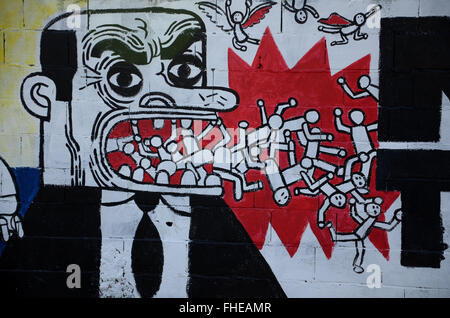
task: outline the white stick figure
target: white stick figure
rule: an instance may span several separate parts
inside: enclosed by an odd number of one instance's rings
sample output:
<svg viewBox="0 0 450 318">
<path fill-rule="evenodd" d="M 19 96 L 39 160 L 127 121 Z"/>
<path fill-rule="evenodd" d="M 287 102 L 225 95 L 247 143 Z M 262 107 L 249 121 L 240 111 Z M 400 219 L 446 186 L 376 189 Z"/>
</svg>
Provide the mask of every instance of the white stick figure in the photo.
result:
<svg viewBox="0 0 450 318">
<path fill-rule="evenodd" d="M 362 265 L 364 259 L 365 249 L 364 241 L 370 233 L 373 228 L 377 228 L 387 231 L 391 231 L 401 222 L 402 216 L 401 210 L 399 209 L 394 212 L 394 217 L 388 222 L 381 222 L 377 220 L 381 212 L 382 199 L 378 197 L 377 198 L 363 199 L 358 202 L 358 201 L 353 198 L 349 200 L 350 210 L 350 215 L 358 224 L 357 228 L 352 233 L 340 233 L 336 231 L 331 222 L 327 222 L 326 227 L 328 227 L 330 232 L 331 237 L 334 242 L 342 242 L 351 241 L 355 242 L 356 254 L 353 263 L 353 270 L 357 273 L 361 273 L 365 271 Z"/>
<path fill-rule="evenodd" d="M 359 109 L 352 109 L 349 113 L 349 118 L 353 125 L 349 126 L 342 123 L 342 109 L 337 108 L 334 110 L 336 130 L 350 135 L 356 154 L 362 163 L 361 168 L 361 173 L 365 176 L 368 181 L 370 181 L 370 173 L 373 161 L 376 156 L 376 150 L 369 133 L 373 131 L 376 131 L 378 126 L 376 122 L 366 125 L 364 125 L 365 115 L 363 111 Z"/>
<path fill-rule="evenodd" d="M 353 35 L 354 41 L 364 40 L 368 38 L 368 33 L 361 33 L 362 26 L 366 23 L 368 18 L 374 14 L 381 10 L 381 5 L 377 5 L 372 8 L 369 12 L 365 13 L 359 13 L 354 16 L 353 20 L 349 20 L 334 12 L 330 15 L 328 19 L 320 19 L 319 22 L 327 26 L 319 26 L 317 30 L 327 33 L 340 34 L 342 41 L 335 41 L 331 42 L 331 46 L 338 45 L 343 45 L 348 43 L 348 36 Z"/>
</svg>

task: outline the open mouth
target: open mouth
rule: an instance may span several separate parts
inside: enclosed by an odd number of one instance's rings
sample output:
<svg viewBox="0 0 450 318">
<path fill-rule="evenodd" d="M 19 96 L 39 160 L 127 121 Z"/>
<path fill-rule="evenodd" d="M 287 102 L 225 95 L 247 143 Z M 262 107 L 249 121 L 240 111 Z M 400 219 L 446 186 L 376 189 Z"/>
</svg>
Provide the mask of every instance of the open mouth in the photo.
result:
<svg viewBox="0 0 450 318">
<path fill-rule="evenodd" d="M 217 119 L 216 114 L 182 114 L 177 112 L 157 113 L 153 109 L 149 112 L 131 113 L 127 112 L 117 113 L 104 120 L 104 124 L 100 127 L 99 147 L 94 150 L 95 174 L 97 182 L 107 187 L 117 187 L 130 190 L 156 192 L 174 194 L 188 194 L 221 195 L 223 191 L 220 182 L 212 182 L 207 181 L 212 174 L 212 157 L 208 151 L 201 142 L 195 145 L 196 152 L 192 154 L 192 149 L 186 145 L 185 140 L 186 136 L 181 136 L 180 129 L 180 120 L 192 120 L 192 137 L 190 141 L 195 143 L 195 135 L 211 121 Z"/>
</svg>

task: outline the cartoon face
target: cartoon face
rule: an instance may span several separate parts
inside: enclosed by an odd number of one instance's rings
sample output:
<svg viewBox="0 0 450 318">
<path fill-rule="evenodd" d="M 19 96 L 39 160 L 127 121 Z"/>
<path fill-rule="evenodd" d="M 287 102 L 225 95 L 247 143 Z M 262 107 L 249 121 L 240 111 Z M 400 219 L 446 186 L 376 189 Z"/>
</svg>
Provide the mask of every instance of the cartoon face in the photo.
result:
<svg viewBox="0 0 450 318">
<path fill-rule="evenodd" d="M 295 17 L 296 22 L 302 24 L 306 22 L 307 20 L 307 14 L 305 10 L 301 9 L 296 12 Z"/>
<path fill-rule="evenodd" d="M 368 203 L 365 208 L 366 211 L 369 216 L 373 217 L 377 217 L 381 212 L 381 207 L 379 204 L 373 203 Z"/>
<path fill-rule="evenodd" d="M 342 193 L 341 193 L 337 192 L 339 193 L 334 193 L 330 198 L 330 202 L 332 206 L 339 208 L 341 208 L 345 207 L 347 199 L 345 195 Z"/>
<path fill-rule="evenodd" d="M 356 14 L 354 18 L 354 21 L 357 26 L 361 26 L 366 22 L 366 18 L 364 14 L 360 13 L 358 14 Z"/>
<path fill-rule="evenodd" d="M 359 173 L 353 173 L 351 177 L 352 179 L 352 181 L 356 188 L 362 188 L 366 187 L 367 184 L 365 176 Z"/>
<path fill-rule="evenodd" d="M 193 122 L 217 120 L 217 112 L 233 110 L 237 105 L 238 95 L 228 88 L 207 86 L 206 69 L 206 47 L 205 28 L 200 18 L 189 11 L 160 8 L 148 8 L 124 11 L 93 11 L 89 17 L 89 29 L 67 30 L 66 16 L 55 19 L 43 31 L 41 46 L 42 73 L 29 75 L 22 85 L 23 102 L 26 109 L 44 122 L 44 136 L 59 136 L 54 138 L 44 138 L 42 162 L 45 184 L 101 186 L 108 188 L 120 188 L 141 191 L 159 191 L 153 187 L 154 181 L 148 172 L 143 173 L 139 162 L 152 162 L 157 154 L 153 146 L 145 142 L 155 135 L 161 136 L 163 145 L 171 137 L 173 130 L 172 122 L 190 127 Z M 41 105 L 35 102 L 37 91 L 51 100 L 50 105 Z M 87 26 L 88 16 L 81 13 L 81 24 Z M 54 42 L 61 43 L 61 52 L 55 52 Z M 51 70 L 56 69 L 64 70 L 59 73 Z M 136 170 L 140 171 L 140 175 L 133 175 Z M 67 178 L 67 171 L 72 171 L 71 175 Z M 56 59 L 62 55 L 61 61 Z"/>
<path fill-rule="evenodd" d="M 280 206 L 285 206 L 289 201 L 291 197 L 289 190 L 286 188 L 281 188 L 277 190 L 276 190 L 273 196 L 275 202 Z"/>
<path fill-rule="evenodd" d="M 232 19 L 234 23 L 241 23 L 243 20 L 243 14 L 240 12 L 236 12 L 232 14 Z"/>
</svg>

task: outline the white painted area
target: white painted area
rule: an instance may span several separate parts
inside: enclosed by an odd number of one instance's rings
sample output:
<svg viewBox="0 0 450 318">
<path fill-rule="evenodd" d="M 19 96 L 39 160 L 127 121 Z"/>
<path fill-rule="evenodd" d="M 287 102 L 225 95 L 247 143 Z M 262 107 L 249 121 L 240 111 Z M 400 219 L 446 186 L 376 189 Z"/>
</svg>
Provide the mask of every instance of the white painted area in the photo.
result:
<svg viewBox="0 0 450 318">
<path fill-rule="evenodd" d="M 162 241 L 163 255 L 164 260 L 161 285 L 154 297 L 159 298 L 175 297 L 180 298 L 187 297 L 188 269 L 188 245 L 190 222 L 190 217 L 177 215 L 167 206 L 161 203 L 147 216 L 138 208 L 134 201 L 114 206 L 101 206 L 101 226 L 102 240 L 100 274 L 100 296 L 106 298 L 139 298 L 141 294 L 137 291 L 131 264 L 131 255 L 133 240 L 137 228 L 142 217 L 149 217 L 157 229 Z M 102 193 L 102 202 L 112 203 L 111 197 L 116 197 L 120 203 L 125 198 L 129 197 L 129 193 L 104 191 Z M 186 202 L 182 197 L 177 200 L 172 200 L 173 206 Z"/>
<path fill-rule="evenodd" d="M 134 277 L 131 266 L 131 253 L 134 236 L 139 223 L 144 213 L 134 204 L 121 204 L 123 205 L 109 207 L 105 206 L 101 206 L 101 231 L 102 235 L 100 277 L 100 297 L 108 298 L 111 297 L 115 298 L 140 297 L 135 284 Z"/>
</svg>

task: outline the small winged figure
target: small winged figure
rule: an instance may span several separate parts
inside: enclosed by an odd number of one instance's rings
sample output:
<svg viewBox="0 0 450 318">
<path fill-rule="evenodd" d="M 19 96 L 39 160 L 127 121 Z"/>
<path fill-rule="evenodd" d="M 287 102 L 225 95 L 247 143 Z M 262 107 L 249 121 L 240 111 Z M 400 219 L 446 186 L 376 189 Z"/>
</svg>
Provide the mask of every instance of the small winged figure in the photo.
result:
<svg viewBox="0 0 450 318">
<path fill-rule="evenodd" d="M 337 13 L 333 13 L 326 19 L 320 19 L 318 22 L 323 24 L 327 26 L 319 26 L 317 30 L 327 33 L 339 33 L 342 39 L 341 41 L 335 41 L 331 42 L 331 46 L 338 45 L 343 45 L 348 43 L 348 36 L 353 35 L 354 41 L 363 40 L 368 38 L 368 33 L 361 33 L 361 27 L 366 23 L 368 18 L 382 9 L 381 5 L 377 5 L 372 8 L 369 12 L 365 13 L 359 13 L 354 16 L 353 21 L 347 19 L 343 17 Z"/>
<path fill-rule="evenodd" d="M 248 49 L 244 44 L 249 43 L 259 45 L 260 40 L 252 38 L 247 34 L 246 29 L 254 25 L 259 23 L 276 3 L 272 1 L 268 1 L 258 5 L 251 9 L 252 5 L 252 0 L 245 0 L 246 11 L 244 14 L 240 11 L 231 12 L 231 6 L 232 2 L 231 0 L 227 0 L 225 6 L 225 10 L 213 3 L 205 1 L 197 2 L 199 9 L 205 13 L 207 17 L 221 29 L 226 32 L 230 32 L 233 31 L 233 37 L 232 42 L 234 47 L 239 50 L 244 51 Z"/>
<path fill-rule="evenodd" d="M 289 11 L 295 13 L 294 17 L 296 22 L 300 24 L 303 24 L 307 21 L 308 17 L 308 12 L 312 14 L 315 19 L 319 18 L 319 15 L 315 8 L 309 5 L 307 5 L 307 0 L 293 0 L 289 3 L 288 1 L 284 0 L 283 6 Z"/>
</svg>

